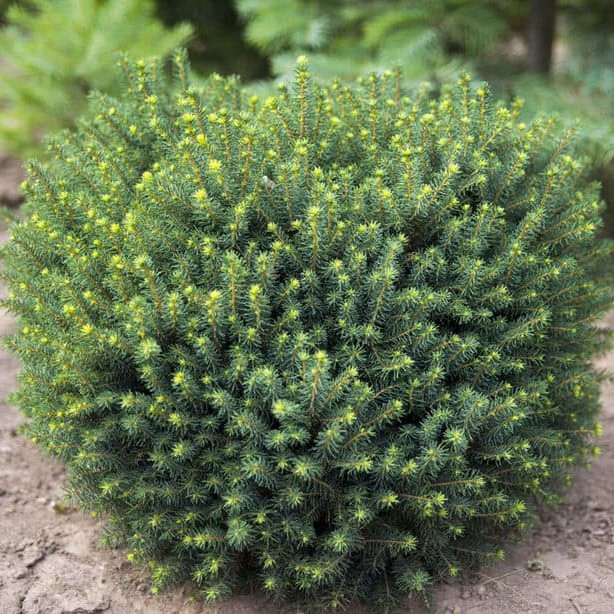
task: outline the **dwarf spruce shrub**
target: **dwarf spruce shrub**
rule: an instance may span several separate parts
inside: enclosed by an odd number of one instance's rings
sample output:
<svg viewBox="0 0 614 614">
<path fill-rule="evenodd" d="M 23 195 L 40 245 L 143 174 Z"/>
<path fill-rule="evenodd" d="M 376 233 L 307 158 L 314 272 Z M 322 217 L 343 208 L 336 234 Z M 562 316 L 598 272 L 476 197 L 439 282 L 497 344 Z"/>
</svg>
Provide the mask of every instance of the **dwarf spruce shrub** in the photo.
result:
<svg viewBox="0 0 614 614">
<path fill-rule="evenodd" d="M 128 545 L 128 559 L 150 563 L 154 590 L 192 578 L 210 600 L 256 585 L 278 597 L 306 597 L 325 607 L 369 598 L 381 608 L 408 592 L 425 591 L 431 580 L 504 555 L 500 543 L 533 522 L 536 504 L 554 502 L 572 467 L 592 453 L 600 378 L 591 368 L 591 357 L 607 343 L 595 323 L 611 303 L 607 280 L 609 244 L 595 236 L 600 223 L 598 192 L 569 148 L 569 134 L 557 139 L 550 119 L 525 126 L 516 119 L 520 109 L 495 106 L 486 89 L 464 78 L 435 96 L 427 89 L 406 97 L 394 72 L 367 78 L 356 87 L 312 85 L 304 58 L 298 62 L 294 85 L 270 99 L 246 98 L 235 80 L 213 76 L 202 91 L 191 87 L 185 61 L 179 57 L 173 88 L 154 63 L 122 64 L 128 83 L 120 100 L 99 96 L 80 128 L 54 143 L 55 161 L 46 167 L 31 162 L 25 190 L 29 217 L 12 226 L 12 240 L 5 249 L 10 309 L 21 317 L 19 332 L 9 343 L 22 361 L 21 387 L 15 398 L 28 417 L 30 437 L 68 462 L 70 495 L 108 520 L 107 542 Z"/>
</svg>

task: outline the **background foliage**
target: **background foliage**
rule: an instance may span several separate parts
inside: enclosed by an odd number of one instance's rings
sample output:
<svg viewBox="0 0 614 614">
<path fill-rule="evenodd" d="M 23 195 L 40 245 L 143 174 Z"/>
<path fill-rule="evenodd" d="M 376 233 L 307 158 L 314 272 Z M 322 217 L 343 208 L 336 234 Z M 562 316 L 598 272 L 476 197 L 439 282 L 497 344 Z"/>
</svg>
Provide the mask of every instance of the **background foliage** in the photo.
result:
<svg viewBox="0 0 614 614">
<path fill-rule="evenodd" d="M 157 0 L 158 14 L 168 24 L 188 22 L 194 26 L 194 34 L 189 45 L 190 57 L 193 69 L 203 75 L 215 71 L 225 74 L 240 74 L 245 81 L 268 78 L 269 64 L 267 57 L 259 52 L 257 48 L 249 43 L 243 33 L 243 27 L 232 1 L 216 2 L 212 0 Z"/>
<path fill-rule="evenodd" d="M 41 153 L 40 141 L 42 136 L 72 125 L 84 109 L 87 95 L 93 89 L 111 93 L 119 91 L 114 67 L 118 52 L 126 52 L 134 58 L 156 54 L 164 56 L 189 38 L 192 28 L 186 23 L 167 30 L 156 17 L 154 3 L 148 0 L 29 0 L 28 2 L 11 6 L 5 16 L 7 23 L 0 31 L 0 140 L 4 149 L 23 156 Z"/>
<path fill-rule="evenodd" d="M 372 2 L 309 0 L 236 0 L 237 8 L 247 22 L 246 37 L 271 57 L 273 74 L 286 78 L 290 75 L 297 53 L 308 53 L 315 76 L 326 79 L 338 76 L 349 78 L 395 65 L 402 66 L 405 80 L 422 79 L 427 75 L 444 78 L 457 71 L 460 65 L 472 62 L 491 50 L 509 28 L 500 5 L 507 3 L 478 0 L 471 2 L 455 0 L 426 0 L 422 2 L 400 2 L 396 0 L 380 0 Z"/>
</svg>

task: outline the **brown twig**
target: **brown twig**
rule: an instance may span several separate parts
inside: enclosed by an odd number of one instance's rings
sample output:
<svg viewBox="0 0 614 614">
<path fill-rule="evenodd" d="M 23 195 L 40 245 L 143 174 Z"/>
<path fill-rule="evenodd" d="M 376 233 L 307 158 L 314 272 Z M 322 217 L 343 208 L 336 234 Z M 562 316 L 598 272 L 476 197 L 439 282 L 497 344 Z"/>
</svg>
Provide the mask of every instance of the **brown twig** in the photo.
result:
<svg viewBox="0 0 614 614">
<path fill-rule="evenodd" d="M 487 578 L 488 579 L 481 584 L 485 584 L 491 581 L 497 582 L 497 584 L 501 584 L 507 588 L 521 598 L 524 598 L 524 595 L 522 593 L 512 586 L 500 581 L 500 578 L 522 571 L 520 568 L 515 568 L 515 569 L 500 576 L 496 577 L 491 577 L 486 574 L 482 572 L 478 572 L 479 575 Z"/>
<path fill-rule="evenodd" d="M 481 584 L 484 585 L 488 583 L 493 581 L 497 582 L 502 578 L 512 575 L 521 571 L 523 570 L 520 568 L 516 568 L 506 573 L 496 577 L 490 577 L 485 574 L 479 574 L 486 576 L 488 579 L 482 582 Z"/>
</svg>

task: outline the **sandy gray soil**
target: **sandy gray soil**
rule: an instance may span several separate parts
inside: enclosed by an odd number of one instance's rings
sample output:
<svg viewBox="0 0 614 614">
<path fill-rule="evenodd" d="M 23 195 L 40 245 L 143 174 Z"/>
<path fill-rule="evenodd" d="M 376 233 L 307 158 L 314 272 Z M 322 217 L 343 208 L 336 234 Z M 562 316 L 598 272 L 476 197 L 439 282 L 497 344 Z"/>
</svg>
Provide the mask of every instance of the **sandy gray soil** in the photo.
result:
<svg viewBox="0 0 614 614">
<path fill-rule="evenodd" d="M 0 405 L 0 614 L 117 614 L 276 613 L 281 611 L 259 594 L 240 596 L 213 608 L 193 601 L 191 587 L 186 587 L 162 596 L 150 595 L 145 574 L 126 561 L 124 552 L 103 550 L 98 543 L 101 525 L 84 513 L 63 505 L 64 471 L 61 463 L 45 455 L 16 431 L 23 419 L 13 407 Z M 603 390 L 603 434 L 600 444 L 603 454 L 596 458 L 590 471 L 577 470 L 573 488 L 557 512 L 544 512 L 542 522 L 527 536 L 525 545 L 510 548 L 506 562 L 466 577 L 459 583 L 439 585 L 434 592 L 435 612 L 443 614 L 538 614 L 609 614 L 614 611 L 614 384 L 606 384 Z M 0 399 L 15 388 L 18 364 L 10 354 L 0 350 Z M 15 325 L 12 317 L 2 311 L 0 315 L 0 335 L 10 334 Z M 422 605 L 408 601 L 402 611 L 413 613 L 426 612 Z M 613 353 L 598 360 L 599 367 L 614 365 Z M 0 200 L 3 193 L 2 170 L 0 166 Z M 353 614 L 364 613 L 363 609 L 349 608 Z M 614 327 L 614 312 L 606 324 Z"/>
</svg>

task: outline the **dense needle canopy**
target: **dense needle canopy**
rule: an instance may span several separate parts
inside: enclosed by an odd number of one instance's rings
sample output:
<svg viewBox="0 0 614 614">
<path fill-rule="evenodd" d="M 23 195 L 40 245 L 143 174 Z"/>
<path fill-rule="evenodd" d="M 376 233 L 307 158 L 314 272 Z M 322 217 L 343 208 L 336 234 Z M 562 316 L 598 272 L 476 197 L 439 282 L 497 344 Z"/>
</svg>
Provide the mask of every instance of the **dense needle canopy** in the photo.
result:
<svg viewBox="0 0 614 614">
<path fill-rule="evenodd" d="M 55 142 L 56 159 L 45 168 L 32 162 L 26 184 L 28 219 L 12 226 L 12 242 L 5 248 L 10 309 L 20 315 L 20 331 L 10 343 L 22 361 L 21 388 L 15 398 L 30 419 L 29 435 L 68 463 L 71 495 L 108 519 L 107 541 L 129 546 L 129 558 L 151 564 L 154 589 L 192 577 L 209 599 L 227 596 L 254 578 L 258 586 L 279 597 L 305 596 L 329 607 L 367 598 L 383 608 L 407 592 L 424 591 L 432 579 L 502 555 L 501 542 L 532 522 L 536 503 L 554 501 L 571 468 L 592 452 L 599 388 L 590 360 L 606 343 L 596 323 L 609 305 L 609 243 L 595 237 L 600 224 L 598 190 L 550 119 L 520 124 L 518 109 L 495 105 L 486 88 L 465 78 L 441 91 L 403 92 L 393 71 L 370 77 L 355 86 L 311 84 L 305 58 L 299 58 L 294 86 L 269 99 L 248 98 L 235 80 L 212 76 L 202 90 L 190 85 L 187 65 L 180 53 L 172 85 L 154 63 L 122 64 L 127 79 L 123 98 L 97 97 L 80 128 Z"/>
</svg>

